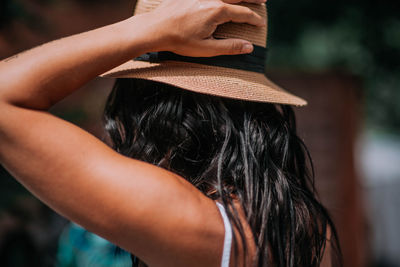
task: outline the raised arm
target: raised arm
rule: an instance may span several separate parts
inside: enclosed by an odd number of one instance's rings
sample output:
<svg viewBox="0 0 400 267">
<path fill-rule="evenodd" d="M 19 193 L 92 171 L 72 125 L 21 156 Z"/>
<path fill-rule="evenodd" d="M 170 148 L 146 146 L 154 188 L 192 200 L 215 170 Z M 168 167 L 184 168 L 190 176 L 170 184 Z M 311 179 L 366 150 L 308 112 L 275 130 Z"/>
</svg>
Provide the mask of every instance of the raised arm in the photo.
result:
<svg viewBox="0 0 400 267">
<path fill-rule="evenodd" d="M 96 76 L 143 53 L 153 51 L 172 51 L 180 54 L 192 56 L 210 56 L 222 54 L 236 54 L 250 52 L 251 45 L 248 41 L 234 39 L 224 40 L 214 40 L 211 36 L 217 25 L 228 21 L 247 22 L 253 24 L 260 25 L 264 23 L 259 16 L 247 8 L 223 3 L 219 0 L 206 1 L 202 0 L 167 0 L 153 12 L 136 16 L 115 24 L 45 44 L 41 46 L 4 60 L 0 64 L 0 100 L 19 106 L 36 109 L 47 109 L 52 105 Z"/>
<path fill-rule="evenodd" d="M 152 13 L 136 16 L 112 25 L 52 42 L 4 60 L 0 64 L 0 162 L 9 172 L 39 198 L 61 214 L 137 255 L 152 266 L 217 266 L 221 253 L 223 234 L 223 225 L 215 205 L 195 188 L 177 175 L 151 165 L 121 156 L 85 131 L 46 112 L 52 105 L 94 77 L 132 58 L 149 51 L 166 50 L 190 56 L 205 56 L 250 52 L 245 49 L 247 42 L 242 40 L 213 40 L 210 36 L 218 24 L 228 21 L 246 22 L 259 25 L 263 24 L 258 16 L 246 8 L 225 4 L 218 0 L 166 0 L 162 6 Z"/>
</svg>

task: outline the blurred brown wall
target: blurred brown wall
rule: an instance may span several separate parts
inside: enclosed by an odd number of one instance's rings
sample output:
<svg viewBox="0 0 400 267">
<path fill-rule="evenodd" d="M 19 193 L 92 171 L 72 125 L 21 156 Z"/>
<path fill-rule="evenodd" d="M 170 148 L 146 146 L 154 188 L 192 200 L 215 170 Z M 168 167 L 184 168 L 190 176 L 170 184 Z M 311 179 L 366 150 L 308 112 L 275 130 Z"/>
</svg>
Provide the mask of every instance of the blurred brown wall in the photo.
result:
<svg viewBox="0 0 400 267">
<path fill-rule="evenodd" d="M 47 0 L 21 0 L 17 1 L 11 0 L 18 4 L 24 16 L 18 17 L 0 28 L 0 57 L 1 59 L 22 51 L 52 40 L 100 27 L 128 18 L 133 12 L 134 5 L 135 1 L 126 0 L 104 1 L 92 1 L 88 0 L 84 1 L 73 0 L 69 1 Z"/>
</svg>

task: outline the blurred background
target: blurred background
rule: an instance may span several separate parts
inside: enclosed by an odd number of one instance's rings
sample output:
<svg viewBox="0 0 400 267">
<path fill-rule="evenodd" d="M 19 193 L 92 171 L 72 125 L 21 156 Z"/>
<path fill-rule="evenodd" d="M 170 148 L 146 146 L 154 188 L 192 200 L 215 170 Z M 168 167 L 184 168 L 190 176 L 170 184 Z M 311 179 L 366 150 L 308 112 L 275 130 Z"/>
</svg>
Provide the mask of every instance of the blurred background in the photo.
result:
<svg viewBox="0 0 400 267">
<path fill-rule="evenodd" d="M 267 66 L 268 76 L 277 83 L 308 100 L 309 106 L 297 110 L 299 133 L 309 148 L 315 164 L 317 186 L 321 199 L 331 212 L 338 229 L 344 256 L 345 266 L 358 267 L 400 267 L 400 153 L 400 56 L 400 1 L 345 0 L 325 1 L 297 0 L 269 0 L 269 50 Z M 51 211 L 25 190 L 4 170 L 0 168 L 0 266 L 62 266 L 56 262 L 75 253 L 72 246 L 68 247 L 71 237 L 87 237 L 78 241 L 88 247 L 88 239 L 100 246 L 107 246 L 98 240 Z M 45 42 L 119 21 L 131 16 L 135 1 L 121 0 L 0 0 L 0 60 Z M 100 138 L 104 137 L 101 127 L 102 108 L 113 83 L 112 79 L 96 79 L 57 105 L 51 112 L 79 125 Z M 108 263 L 103 259 L 98 259 L 98 263 L 91 266 L 124 266 L 116 261 Z M 82 261 L 70 260 L 65 266 L 90 266 Z M 60 246 L 64 254 L 60 255 Z"/>
</svg>

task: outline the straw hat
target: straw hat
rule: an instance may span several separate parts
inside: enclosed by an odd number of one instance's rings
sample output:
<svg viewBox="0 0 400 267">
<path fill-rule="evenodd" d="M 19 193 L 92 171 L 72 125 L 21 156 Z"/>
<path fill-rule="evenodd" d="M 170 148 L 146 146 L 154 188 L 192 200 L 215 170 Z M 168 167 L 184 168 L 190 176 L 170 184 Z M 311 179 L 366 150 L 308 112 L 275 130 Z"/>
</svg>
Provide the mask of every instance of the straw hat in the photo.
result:
<svg viewBox="0 0 400 267">
<path fill-rule="evenodd" d="M 284 90 L 269 80 L 265 75 L 265 65 L 267 49 L 267 27 L 259 27 L 246 24 L 230 23 L 219 25 L 213 36 L 217 38 L 238 38 L 250 41 L 254 46 L 254 50 L 251 54 L 205 58 L 190 57 L 180 56 L 170 52 L 149 53 L 127 62 L 105 73 L 102 77 L 125 78 L 136 78 L 150 80 L 167 84 L 184 89 L 200 93 L 250 101 L 275 103 L 302 106 L 307 105 L 306 101 Z M 151 11 L 160 4 L 163 0 L 138 0 L 135 9 L 135 15 Z M 267 20 L 267 12 L 265 4 L 240 3 L 248 7 Z"/>
</svg>

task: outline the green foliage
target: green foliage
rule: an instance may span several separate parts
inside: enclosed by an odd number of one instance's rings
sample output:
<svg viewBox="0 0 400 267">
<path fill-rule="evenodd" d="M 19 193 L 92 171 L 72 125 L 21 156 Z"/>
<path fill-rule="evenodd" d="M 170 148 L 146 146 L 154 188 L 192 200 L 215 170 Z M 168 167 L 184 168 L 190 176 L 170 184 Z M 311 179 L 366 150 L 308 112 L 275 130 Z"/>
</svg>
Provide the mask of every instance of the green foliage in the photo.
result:
<svg viewBox="0 0 400 267">
<path fill-rule="evenodd" d="M 339 69 L 348 71 L 364 78 L 366 102 L 365 110 L 369 127 L 382 128 L 394 132 L 400 133 L 400 79 L 400 3 L 396 1 L 345 0 L 329 1 L 316 1 L 306 0 L 300 1 L 278 0 L 270 0 L 268 4 L 270 25 L 269 44 L 270 52 L 268 66 L 282 68 L 293 68 L 312 71 Z"/>
</svg>

